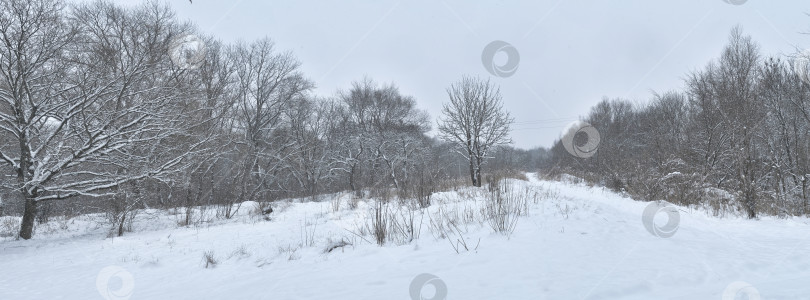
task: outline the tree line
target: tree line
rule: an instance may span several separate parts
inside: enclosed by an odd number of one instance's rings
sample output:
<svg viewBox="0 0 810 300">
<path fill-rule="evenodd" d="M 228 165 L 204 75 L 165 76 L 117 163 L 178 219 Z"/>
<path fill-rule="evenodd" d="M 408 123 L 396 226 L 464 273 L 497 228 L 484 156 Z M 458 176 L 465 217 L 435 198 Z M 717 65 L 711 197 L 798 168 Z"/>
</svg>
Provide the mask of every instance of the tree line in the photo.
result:
<svg viewBox="0 0 810 300">
<path fill-rule="evenodd" d="M 762 214 L 788 216 L 807 215 L 808 210 L 810 163 L 810 83 L 807 79 L 806 58 L 801 56 L 793 59 L 762 55 L 758 45 L 738 27 L 732 30 L 728 43 L 718 59 L 686 76 L 684 89 L 654 95 L 648 103 L 639 104 L 621 99 L 605 99 L 597 104 L 583 120 L 597 129 L 601 139 L 595 154 L 587 159 L 568 154 L 561 139 L 552 148 L 552 173 L 573 172 L 593 181 L 645 200 L 664 200 L 683 205 L 707 207 L 718 214 L 735 209 L 752 219 Z M 588 140 L 581 134 L 573 140 L 580 145 Z"/>
<path fill-rule="evenodd" d="M 244 201 L 263 203 L 289 197 L 308 197 L 348 190 L 360 197 L 375 196 L 427 199 L 441 185 L 466 176 L 473 185 L 480 186 L 484 167 L 494 171 L 539 164 L 541 153 L 510 148 L 508 135 L 512 119 L 504 109 L 497 85 L 479 77 L 465 77 L 447 89 L 449 100 L 440 119 L 440 137 L 428 136 L 434 122 L 416 101 L 393 84 L 381 84 L 368 77 L 358 80 L 346 89 L 326 98 L 313 94 L 315 83 L 301 71 L 301 63 L 292 53 L 278 50 L 270 38 L 226 44 L 197 30 L 193 23 L 181 22 L 169 6 L 152 2 L 126 8 L 111 1 L 69 3 L 59 0 L 0 0 L 0 141 L 0 202 L 0 214 L 22 215 L 19 238 L 31 239 L 36 221 L 45 222 L 50 215 L 104 212 L 120 236 L 139 209 L 218 206 L 217 217 L 230 218 Z M 185 224 L 194 222 L 189 208 Z"/>
</svg>

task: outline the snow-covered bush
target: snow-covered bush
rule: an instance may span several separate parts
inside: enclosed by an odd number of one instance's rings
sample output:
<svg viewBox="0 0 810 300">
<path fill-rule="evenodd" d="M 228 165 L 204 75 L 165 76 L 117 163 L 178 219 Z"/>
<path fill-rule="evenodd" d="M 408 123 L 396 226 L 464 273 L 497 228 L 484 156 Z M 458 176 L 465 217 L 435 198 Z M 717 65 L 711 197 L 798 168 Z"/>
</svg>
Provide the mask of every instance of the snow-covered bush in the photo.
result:
<svg viewBox="0 0 810 300">
<path fill-rule="evenodd" d="M 338 249 L 343 249 L 344 247 L 353 245 L 353 244 L 343 238 L 339 240 L 333 240 L 332 238 L 328 238 L 326 247 L 323 251 L 323 253 L 330 253 Z"/>
<path fill-rule="evenodd" d="M 204 267 L 207 268 L 214 268 L 218 264 L 218 260 L 216 258 L 213 250 L 210 250 L 203 253 L 203 259 Z"/>
</svg>

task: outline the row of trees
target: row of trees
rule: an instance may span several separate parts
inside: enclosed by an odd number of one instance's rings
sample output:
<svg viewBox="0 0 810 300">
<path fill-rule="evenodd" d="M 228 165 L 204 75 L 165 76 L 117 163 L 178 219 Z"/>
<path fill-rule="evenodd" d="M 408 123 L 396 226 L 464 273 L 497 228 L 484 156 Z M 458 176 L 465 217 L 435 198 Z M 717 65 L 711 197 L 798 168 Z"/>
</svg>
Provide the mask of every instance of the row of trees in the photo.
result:
<svg viewBox="0 0 810 300">
<path fill-rule="evenodd" d="M 301 72 L 300 63 L 291 53 L 276 50 L 270 38 L 228 45 L 198 32 L 192 24 L 180 22 L 169 7 L 154 2 L 127 9 L 107 0 L 69 5 L 60 0 L 0 0 L 0 140 L 0 165 L 3 175 L 0 188 L 6 213 L 23 214 L 19 237 L 31 239 L 36 219 L 49 212 L 75 209 L 81 213 L 97 208 L 109 212 L 120 233 L 134 210 L 146 207 L 189 207 L 197 205 L 223 205 L 223 217 L 231 217 L 234 204 L 249 201 L 266 202 L 285 197 L 306 197 L 348 189 L 362 196 L 366 191 L 396 191 L 405 198 L 432 192 L 439 180 L 461 176 L 458 166 L 465 165 L 473 184 L 481 186 L 481 170 L 494 151 L 515 152 L 506 147 L 511 119 L 502 107 L 500 92 L 490 81 L 467 77 L 447 90 L 451 100 L 445 107 L 440 129 L 444 140 L 428 137 L 432 121 L 425 111 L 418 109 L 414 98 L 404 95 L 393 84 L 381 85 L 368 78 L 356 82 L 347 90 L 327 98 L 313 96 L 314 83 Z M 521 164 L 501 159 L 495 164 L 504 168 Z"/>
<path fill-rule="evenodd" d="M 764 57 L 754 41 L 735 27 L 720 58 L 688 76 L 685 90 L 658 94 L 649 103 L 638 105 L 622 100 L 604 100 L 595 106 L 584 120 L 598 129 L 601 139 L 596 155 L 586 160 L 567 154 L 560 141 L 552 149 L 555 165 L 562 169 L 573 170 L 616 189 L 624 190 L 643 199 L 668 201 L 688 205 L 702 205 L 717 197 L 725 199 L 720 204 L 739 208 L 752 219 L 761 213 L 784 215 L 800 215 L 808 213 L 810 165 L 810 83 L 801 79 L 807 70 L 795 71 L 790 62 L 776 57 Z"/>
</svg>

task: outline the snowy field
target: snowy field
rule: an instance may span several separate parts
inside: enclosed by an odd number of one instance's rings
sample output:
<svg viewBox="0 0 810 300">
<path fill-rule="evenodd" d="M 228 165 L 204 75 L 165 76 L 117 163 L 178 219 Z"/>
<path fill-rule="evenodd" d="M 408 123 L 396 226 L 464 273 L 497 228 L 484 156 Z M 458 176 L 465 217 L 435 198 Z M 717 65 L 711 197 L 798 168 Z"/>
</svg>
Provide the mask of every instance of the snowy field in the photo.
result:
<svg viewBox="0 0 810 300">
<path fill-rule="evenodd" d="M 668 238 L 657 237 L 646 230 L 641 217 L 648 203 L 634 201 L 604 189 L 569 183 L 541 181 L 529 176 L 531 182 L 509 181 L 520 191 L 531 192 L 527 216 L 520 216 L 512 234 L 496 233 L 481 215 L 486 189 L 470 189 L 434 194 L 431 208 L 415 212 L 418 231 L 412 241 L 399 238 L 378 247 L 368 230 L 373 202 L 362 200 L 351 210 L 348 195 L 334 195 L 339 201 L 277 203 L 269 221 L 252 212 L 254 204 L 244 203 L 237 216 L 229 220 L 215 219 L 202 225 L 184 227 L 176 225 L 182 216 L 163 211 L 150 211 L 140 214 L 133 231 L 117 238 L 108 238 L 106 225 L 100 225 L 101 216 L 86 216 L 39 225 L 34 239 L 26 241 L 3 238 L 0 242 L 0 299 L 412 299 L 413 292 L 428 300 L 437 293 L 447 299 L 810 299 L 810 227 L 806 218 L 750 220 L 708 217 L 706 212 L 679 208 L 680 223 L 676 233 Z M 663 213 L 655 216 L 659 226 L 668 221 Z M 206 266 L 206 253 L 217 263 Z"/>
</svg>

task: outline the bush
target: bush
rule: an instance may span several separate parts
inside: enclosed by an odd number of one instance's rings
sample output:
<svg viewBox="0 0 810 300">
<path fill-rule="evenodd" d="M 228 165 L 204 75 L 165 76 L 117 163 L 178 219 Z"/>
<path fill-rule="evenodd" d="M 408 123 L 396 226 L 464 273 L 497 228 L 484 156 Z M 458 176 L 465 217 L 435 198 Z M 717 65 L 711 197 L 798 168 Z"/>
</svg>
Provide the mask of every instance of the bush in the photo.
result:
<svg viewBox="0 0 810 300">
<path fill-rule="evenodd" d="M 371 228 L 371 232 L 374 237 L 377 244 L 381 246 L 385 244 L 386 239 L 388 236 L 388 229 L 389 219 L 387 213 L 387 207 L 380 201 L 376 201 L 376 205 L 372 211 Z"/>
<path fill-rule="evenodd" d="M 18 233 L 21 220 L 19 217 L 14 217 L 8 216 L 6 217 L 0 217 L 0 237 L 15 237 Z"/>
<path fill-rule="evenodd" d="M 215 268 L 218 263 L 217 259 L 216 259 L 213 251 L 211 250 L 210 250 L 203 253 L 203 261 L 205 265 L 205 268 Z"/>
<path fill-rule="evenodd" d="M 484 206 L 482 209 L 482 214 L 492 229 L 496 232 L 509 235 L 514 231 L 519 217 L 528 214 L 528 207 L 529 199 L 533 197 L 537 197 L 537 193 L 527 186 L 519 187 L 516 183 L 509 180 L 500 180 L 489 183 L 489 193 Z"/>
</svg>

